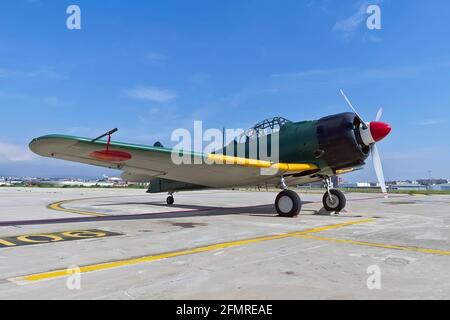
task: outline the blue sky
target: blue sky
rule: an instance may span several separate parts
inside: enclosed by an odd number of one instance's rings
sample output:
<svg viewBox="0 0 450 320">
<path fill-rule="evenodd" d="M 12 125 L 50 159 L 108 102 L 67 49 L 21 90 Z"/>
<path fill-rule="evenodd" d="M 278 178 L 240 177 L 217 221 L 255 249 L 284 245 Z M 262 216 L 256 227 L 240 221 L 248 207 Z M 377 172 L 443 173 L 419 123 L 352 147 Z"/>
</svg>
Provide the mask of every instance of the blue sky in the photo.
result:
<svg viewBox="0 0 450 320">
<path fill-rule="evenodd" d="M 191 128 L 193 120 L 203 120 L 205 127 L 248 127 L 265 118 L 279 115 L 294 120 L 314 119 L 349 110 L 338 91 L 344 88 L 365 119 L 374 119 L 379 106 L 384 108 L 384 120 L 392 124 L 394 131 L 380 146 L 387 179 L 398 179 L 427 177 L 427 170 L 433 170 L 433 176 L 450 178 L 449 158 L 450 42 L 450 1 L 386 0 L 382 1 L 294 0 L 272 1 L 261 0 L 201 1 L 119 1 L 3 0 L 0 13 L 0 103 L 2 118 L 0 129 L 0 175 L 94 176 L 109 172 L 101 169 L 35 157 L 28 151 L 27 144 L 34 137 L 52 133 L 63 133 L 92 137 L 114 127 L 120 127 L 115 140 L 149 144 L 159 140 L 169 146 L 171 130 L 182 127 Z M 382 11 L 382 30 L 367 30 L 365 8 L 370 4 L 378 4 Z M 82 30 L 69 31 L 66 27 L 66 9 L 71 3 L 81 7 Z M 376 180 L 369 164 L 365 170 L 349 176 L 346 180 Z"/>
</svg>

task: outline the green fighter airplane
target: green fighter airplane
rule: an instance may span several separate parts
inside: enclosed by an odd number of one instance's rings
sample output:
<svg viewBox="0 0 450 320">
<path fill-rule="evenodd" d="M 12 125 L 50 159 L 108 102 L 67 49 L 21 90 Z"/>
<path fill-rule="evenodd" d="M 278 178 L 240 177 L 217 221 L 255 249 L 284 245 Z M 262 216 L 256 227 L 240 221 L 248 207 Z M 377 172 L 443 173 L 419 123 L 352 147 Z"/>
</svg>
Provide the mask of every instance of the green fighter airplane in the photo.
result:
<svg viewBox="0 0 450 320">
<path fill-rule="evenodd" d="M 29 146 L 34 153 L 42 156 L 121 170 L 123 180 L 134 182 L 150 182 L 148 193 L 168 193 L 167 204 L 171 206 L 174 202 L 173 194 L 178 191 L 256 186 L 261 187 L 274 186 L 282 190 L 275 199 L 275 208 L 279 215 L 285 217 L 295 217 L 300 213 L 302 204 L 299 195 L 288 187 L 319 181 L 323 181 L 326 189 L 323 199 L 324 208 L 331 212 L 341 212 L 346 205 L 346 199 L 343 193 L 336 189 L 332 189 L 331 177 L 361 169 L 369 155 L 372 155 L 375 170 L 383 193 L 387 195 L 382 166 L 376 143 L 385 138 L 391 131 L 390 125 L 379 121 L 382 114 L 381 108 L 374 122 L 365 122 L 357 113 L 343 92 L 343 96 L 354 112 L 332 115 L 313 121 L 292 122 L 283 118 L 275 118 L 263 121 L 244 134 L 244 142 L 232 141 L 234 153 L 227 152 L 228 148 L 209 153 L 188 152 L 165 148 L 158 142 L 153 146 L 147 146 L 116 142 L 111 142 L 110 138 L 115 129 L 95 139 L 91 139 L 64 135 L 50 135 L 33 139 Z M 278 141 L 279 156 L 277 162 L 265 160 L 250 156 L 249 143 L 252 139 L 259 139 L 268 128 L 272 133 L 266 135 L 270 143 L 276 137 Z M 174 163 L 173 154 L 188 156 L 194 164 Z M 245 150 L 245 155 L 238 153 L 237 150 Z M 99 140 L 108 135 L 108 141 Z M 270 170 L 271 174 L 264 173 L 263 169 Z M 212 163 L 205 163 L 205 159 Z"/>
</svg>

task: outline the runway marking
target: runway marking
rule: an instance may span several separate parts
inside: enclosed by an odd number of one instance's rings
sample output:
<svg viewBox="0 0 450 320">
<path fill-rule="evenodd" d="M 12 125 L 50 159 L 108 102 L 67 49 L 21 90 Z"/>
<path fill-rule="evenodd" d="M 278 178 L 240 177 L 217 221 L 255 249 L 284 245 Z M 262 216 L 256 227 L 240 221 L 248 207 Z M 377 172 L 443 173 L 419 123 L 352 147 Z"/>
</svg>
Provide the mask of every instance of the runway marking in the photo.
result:
<svg viewBox="0 0 450 320">
<path fill-rule="evenodd" d="M 410 246 L 392 245 L 388 244 L 375 243 L 345 239 L 338 238 L 320 237 L 322 236 L 310 235 L 307 234 L 303 235 L 295 235 L 295 237 L 305 239 L 310 239 L 315 240 L 332 242 L 365 246 L 390 249 L 396 250 L 411 251 L 429 254 L 448 256 L 450 256 L 450 251 L 446 251 L 442 250 L 434 249 L 423 248 Z"/>
<path fill-rule="evenodd" d="M 201 253 L 251 244 L 288 238 L 308 234 L 321 232 L 329 230 L 342 228 L 348 226 L 367 223 L 375 221 L 377 219 L 372 218 L 368 219 L 354 221 L 314 228 L 308 230 L 270 236 L 266 236 L 236 241 L 227 242 L 178 251 L 159 254 L 130 259 L 120 260 L 104 263 L 88 265 L 80 267 L 80 273 L 86 273 L 96 271 L 106 270 L 119 267 L 123 267 L 171 258 L 199 253 Z M 20 284 L 32 283 L 38 281 L 54 279 L 67 276 L 69 275 L 66 269 L 61 269 L 48 272 L 34 274 L 8 279 L 8 281 Z"/>
<path fill-rule="evenodd" d="M 59 211 L 61 212 L 72 213 L 83 215 L 93 216 L 100 217 L 108 216 L 108 215 L 100 213 L 95 212 L 85 211 L 73 209 L 67 209 L 63 207 L 62 206 L 62 205 L 70 202 L 84 200 L 89 200 L 87 199 L 74 199 L 72 200 L 65 200 L 52 203 L 47 206 L 48 209 Z"/>
<path fill-rule="evenodd" d="M 3 238 L 0 238 L 0 249 L 5 248 L 33 245 L 40 244 L 44 244 L 68 241 L 97 238 L 116 236 L 123 235 L 119 233 L 112 232 L 96 229 L 91 229 L 89 230 L 81 230 L 67 231 L 55 233 L 29 234 Z"/>
</svg>

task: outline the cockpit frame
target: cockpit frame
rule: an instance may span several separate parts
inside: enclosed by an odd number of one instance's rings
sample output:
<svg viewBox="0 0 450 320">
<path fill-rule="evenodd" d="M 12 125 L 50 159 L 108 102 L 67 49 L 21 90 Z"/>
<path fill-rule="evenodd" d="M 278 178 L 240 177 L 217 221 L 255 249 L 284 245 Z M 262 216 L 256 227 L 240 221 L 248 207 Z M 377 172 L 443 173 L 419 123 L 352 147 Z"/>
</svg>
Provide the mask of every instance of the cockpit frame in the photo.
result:
<svg viewBox="0 0 450 320">
<path fill-rule="evenodd" d="M 277 132 L 285 125 L 293 122 L 289 120 L 282 117 L 272 117 L 274 118 L 269 118 L 262 121 L 258 123 L 244 132 L 238 139 L 239 142 L 244 142 L 248 139 L 254 139 L 262 137 Z"/>
</svg>

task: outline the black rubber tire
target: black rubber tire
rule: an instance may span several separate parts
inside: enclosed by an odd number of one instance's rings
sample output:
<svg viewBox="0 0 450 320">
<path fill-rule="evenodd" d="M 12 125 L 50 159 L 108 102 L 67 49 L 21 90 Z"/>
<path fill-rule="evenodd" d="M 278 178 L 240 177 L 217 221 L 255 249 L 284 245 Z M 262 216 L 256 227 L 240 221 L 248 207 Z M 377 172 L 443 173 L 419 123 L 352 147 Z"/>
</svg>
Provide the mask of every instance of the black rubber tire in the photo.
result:
<svg viewBox="0 0 450 320">
<path fill-rule="evenodd" d="M 174 197 L 172 196 L 168 196 L 166 200 L 167 204 L 169 205 L 173 205 L 174 203 Z"/>
<path fill-rule="evenodd" d="M 284 190 L 277 195 L 275 202 L 275 207 L 278 214 L 282 217 L 290 217 L 292 218 L 298 216 L 301 210 L 302 205 L 301 200 L 299 196 L 296 192 L 289 190 Z M 289 201 L 290 200 L 293 202 L 289 203 Z"/>
<path fill-rule="evenodd" d="M 339 190 L 335 189 L 331 189 L 330 191 L 332 198 L 338 203 L 332 204 L 331 205 L 330 201 L 328 193 L 326 192 L 323 197 L 323 205 L 326 210 L 330 212 L 341 212 L 346 206 L 346 198 L 344 194 Z"/>
</svg>

